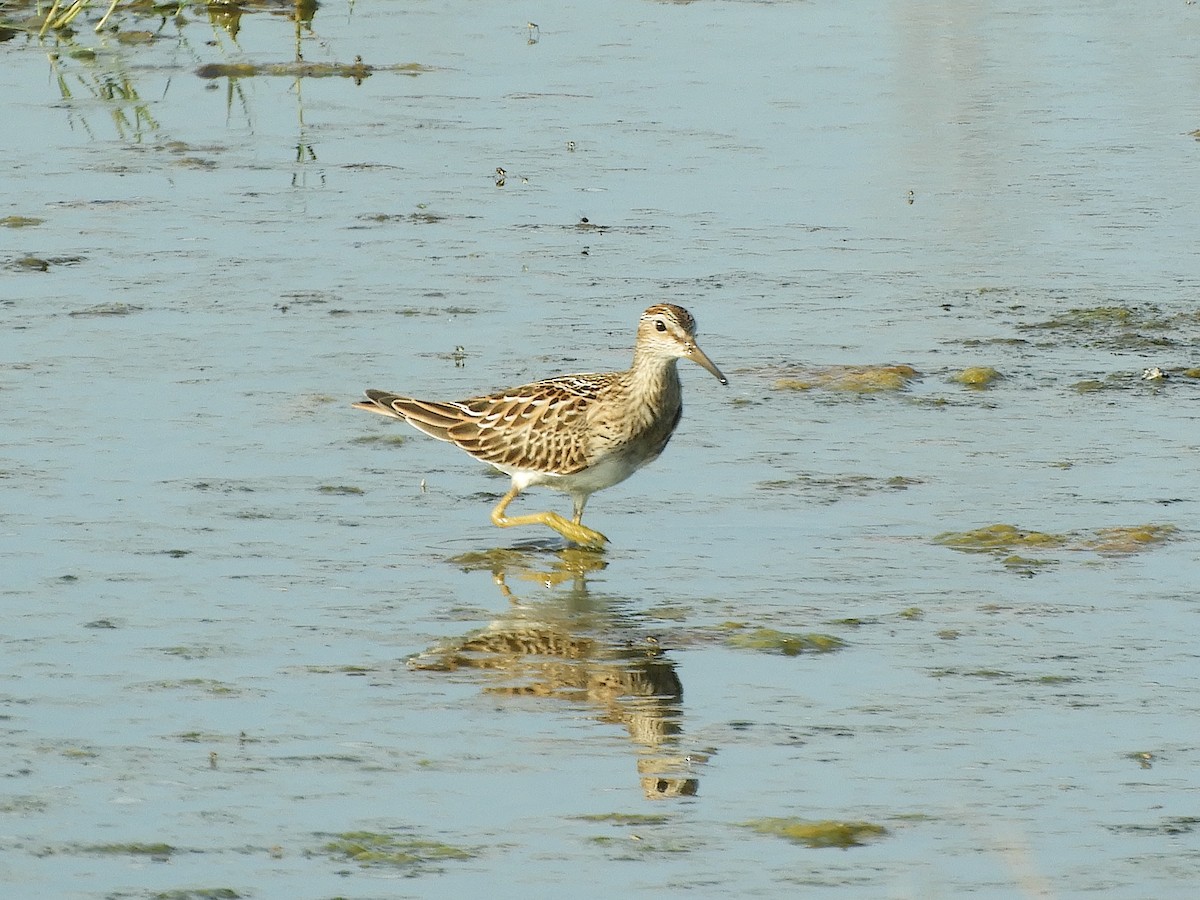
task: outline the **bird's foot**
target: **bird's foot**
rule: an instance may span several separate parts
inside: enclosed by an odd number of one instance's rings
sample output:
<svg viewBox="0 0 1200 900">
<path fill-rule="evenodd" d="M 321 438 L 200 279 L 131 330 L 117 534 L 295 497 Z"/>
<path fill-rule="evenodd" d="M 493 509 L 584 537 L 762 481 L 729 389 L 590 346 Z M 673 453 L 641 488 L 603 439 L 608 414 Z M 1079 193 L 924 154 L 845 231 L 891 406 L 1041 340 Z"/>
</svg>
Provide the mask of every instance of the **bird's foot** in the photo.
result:
<svg viewBox="0 0 1200 900">
<path fill-rule="evenodd" d="M 544 525 L 552 529 L 571 542 L 587 549 L 600 550 L 607 542 L 607 538 L 601 533 L 549 511 L 540 513 L 517 516 L 498 515 L 494 510 L 492 517 L 493 523 L 500 527 L 509 527 L 538 524 Z"/>
<path fill-rule="evenodd" d="M 579 523 L 568 520 L 554 513 L 548 513 L 547 516 L 552 516 L 554 521 L 547 519 L 544 523 L 570 541 L 586 549 L 601 550 L 608 541 L 605 535 Z"/>
</svg>

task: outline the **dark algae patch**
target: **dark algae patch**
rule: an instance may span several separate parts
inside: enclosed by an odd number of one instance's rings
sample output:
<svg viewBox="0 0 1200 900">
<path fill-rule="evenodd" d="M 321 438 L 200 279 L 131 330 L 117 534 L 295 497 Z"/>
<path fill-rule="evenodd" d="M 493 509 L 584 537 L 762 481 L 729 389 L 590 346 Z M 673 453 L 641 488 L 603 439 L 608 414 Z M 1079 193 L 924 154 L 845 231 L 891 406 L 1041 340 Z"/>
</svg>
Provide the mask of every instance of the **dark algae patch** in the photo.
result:
<svg viewBox="0 0 1200 900">
<path fill-rule="evenodd" d="M 77 849 L 81 852 L 90 854 L 146 856 L 166 858 L 177 852 L 177 848 L 165 843 L 150 843 L 130 842 L 128 843 L 114 843 L 87 845 L 82 845 Z"/>
<path fill-rule="evenodd" d="M 317 488 L 319 493 L 330 495 L 352 496 L 365 494 L 365 490 L 357 486 L 343 485 L 322 485 Z"/>
<path fill-rule="evenodd" d="M 360 58 L 351 64 L 301 61 L 256 64 L 247 62 L 231 63 L 208 63 L 197 68 L 196 75 L 202 79 L 255 77 L 260 76 L 320 78 L 325 77 L 345 77 L 360 82 L 377 72 L 390 72 L 414 76 L 430 71 L 428 67 L 415 63 L 378 66 L 365 65 Z"/>
<path fill-rule="evenodd" d="M 781 654 L 787 656 L 796 656 L 802 653 L 824 653 L 839 650 L 845 646 L 845 642 L 836 636 L 818 633 L 791 633 L 765 627 L 752 628 L 738 623 L 726 623 L 723 627 L 730 631 L 724 642 L 731 648 Z"/>
<path fill-rule="evenodd" d="M 579 820 L 584 821 L 611 824 L 615 826 L 634 827 L 643 827 L 665 825 L 670 821 L 669 816 L 658 814 L 647 814 L 617 813 L 589 814 L 578 816 Z"/>
<path fill-rule="evenodd" d="M 1146 351 L 1177 346 L 1195 325 L 1194 313 L 1189 312 L 1169 314 L 1152 305 L 1130 306 L 1119 304 L 1109 304 L 1069 309 L 1042 321 L 1018 326 L 1026 334 L 1043 333 L 1049 338 L 1117 350 Z"/>
<path fill-rule="evenodd" d="M 822 476 L 801 474 L 787 479 L 776 479 L 758 482 L 755 486 L 758 490 L 796 494 L 801 494 L 815 502 L 831 504 L 850 497 L 862 497 L 878 492 L 901 491 L 923 483 L 922 479 L 899 475 L 884 478 L 860 474 L 852 474 L 833 476 Z"/>
<path fill-rule="evenodd" d="M 1192 834 L 1200 828 L 1200 817 L 1192 816 L 1171 816 L 1162 818 L 1156 822 L 1141 824 L 1125 824 L 1109 826 L 1110 830 L 1116 833 L 1137 835 L 1168 836 Z"/>
<path fill-rule="evenodd" d="M 398 446 L 403 444 L 407 441 L 407 437 L 402 435 L 376 434 L 378 435 L 364 435 L 351 439 L 350 443 L 358 445 L 391 446 Z"/>
<path fill-rule="evenodd" d="M 470 860 L 478 856 L 478 851 L 399 832 L 352 831 L 335 835 L 321 847 L 321 852 L 335 859 L 354 862 L 364 866 L 386 866 L 412 870 L 416 872 L 436 871 L 442 862 Z"/>
<path fill-rule="evenodd" d="M 790 841 L 813 848 L 848 848 L 863 845 L 867 840 L 885 835 L 888 829 L 876 824 L 861 821 L 853 822 L 827 820 L 809 821 L 793 818 L 780 818 L 768 817 L 745 822 L 744 826 L 760 833 L 784 838 Z"/>
</svg>

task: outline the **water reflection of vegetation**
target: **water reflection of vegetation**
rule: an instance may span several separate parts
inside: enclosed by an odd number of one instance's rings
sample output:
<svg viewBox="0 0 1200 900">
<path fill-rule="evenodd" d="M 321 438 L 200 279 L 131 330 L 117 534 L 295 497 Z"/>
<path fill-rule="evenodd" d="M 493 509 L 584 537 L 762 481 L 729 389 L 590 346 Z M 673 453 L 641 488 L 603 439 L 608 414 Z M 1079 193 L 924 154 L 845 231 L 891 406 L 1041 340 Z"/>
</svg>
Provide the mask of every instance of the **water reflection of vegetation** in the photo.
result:
<svg viewBox="0 0 1200 900">
<path fill-rule="evenodd" d="M 599 721 L 622 725 L 638 751 L 637 769 L 644 794 L 652 798 L 695 794 L 699 786 L 695 771 L 707 756 L 680 748 L 683 688 L 673 662 L 656 636 L 645 632 L 612 601 L 591 596 L 586 577 L 606 567 L 602 554 L 573 548 L 556 552 L 508 549 L 466 554 L 450 561 L 468 571 L 488 571 L 510 608 L 485 628 L 443 643 L 409 660 L 411 669 L 446 672 L 474 670 L 485 674 L 490 683 L 484 690 L 499 695 L 554 698 L 595 708 Z M 538 585 L 538 590 L 551 592 L 542 600 L 531 601 L 515 593 L 509 582 Z"/>
<path fill-rule="evenodd" d="M 320 4 L 314 0 L 211 0 L 190 4 L 184 0 L 162 3 L 151 0 L 110 0 L 98 5 L 86 0 L 56 0 L 48 7 L 18 0 L 0 15 L 0 40 L 10 40 L 23 33 L 43 46 L 68 113 L 91 138 L 96 136 L 78 104 L 81 99 L 100 102 L 110 111 L 119 139 L 141 141 L 161 128 L 131 76 L 130 48 L 154 45 L 166 37 L 186 51 L 191 49 L 185 30 L 191 22 L 187 14 L 193 7 L 204 11 L 216 39 L 207 43 L 225 55 L 236 49 L 245 13 L 258 12 L 287 17 L 294 24 L 292 61 L 264 63 L 230 60 L 201 64 L 195 73 L 204 79 L 227 78 L 226 107 L 230 113 L 237 104 L 251 121 L 248 99 L 238 79 L 262 75 L 294 78 L 300 134 L 296 147 L 297 162 L 316 161 L 316 152 L 304 135 L 302 79 L 316 77 L 345 77 L 360 83 L 377 70 L 417 75 L 428 70 L 417 63 L 372 67 L 358 57 L 349 63 L 307 61 L 304 57 L 305 39 L 311 36 L 313 19 Z M 88 13 L 103 13 L 89 30 L 79 27 Z M 89 31 L 95 34 L 91 45 L 83 38 Z"/>
</svg>

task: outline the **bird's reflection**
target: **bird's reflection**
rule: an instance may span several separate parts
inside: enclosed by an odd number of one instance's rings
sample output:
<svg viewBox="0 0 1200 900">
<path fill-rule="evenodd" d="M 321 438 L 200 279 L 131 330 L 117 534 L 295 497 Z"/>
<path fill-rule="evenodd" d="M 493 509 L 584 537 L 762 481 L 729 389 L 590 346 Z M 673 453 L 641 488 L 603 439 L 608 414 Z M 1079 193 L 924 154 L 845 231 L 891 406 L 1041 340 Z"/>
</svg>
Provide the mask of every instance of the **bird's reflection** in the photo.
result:
<svg viewBox="0 0 1200 900">
<path fill-rule="evenodd" d="M 551 549 L 537 542 L 518 547 L 466 554 L 449 561 L 467 571 L 489 571 L 502 596 L 509 601 L 507 610 L 484 628 L 432 648 L 408 661 L 411 668 L 427 671 L 478 670 L 489 694 L 554 698 L 592 708 L 600 721 L 625 727 L 637 753 L 637 766 L 643 791 L 650 798 L 694 795 L 698 788 L 697 771 L 707 756 L 681 748 L 683 687 L 666 647 L 627 611 L 624 599 L 590 592 L 587 577 L 607 567 L 602 553 L 578 549 Z"/>
</svg>

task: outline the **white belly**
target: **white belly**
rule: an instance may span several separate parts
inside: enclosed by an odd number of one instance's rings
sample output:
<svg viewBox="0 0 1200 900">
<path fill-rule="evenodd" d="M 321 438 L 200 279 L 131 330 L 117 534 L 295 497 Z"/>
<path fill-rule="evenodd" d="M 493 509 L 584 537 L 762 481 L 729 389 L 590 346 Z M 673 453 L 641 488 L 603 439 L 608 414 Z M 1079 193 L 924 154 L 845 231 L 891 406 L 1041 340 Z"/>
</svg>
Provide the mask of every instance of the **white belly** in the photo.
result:
<svg viewBox="0 0 1200 900">
<path fill-rule="evenodd" d="M 544 485 L 571 494 L 589 495 L 624 481 L 640 467 L 653 460 L 649 458 L 634 460 L 624 454 L 615 454 L 580 472 L 568 475 L 558 475 L 550 473 L 526 470 L 512 470 L 500 469 L 510 475 L 520 491 L 532 485 Z"/>
</svg>

